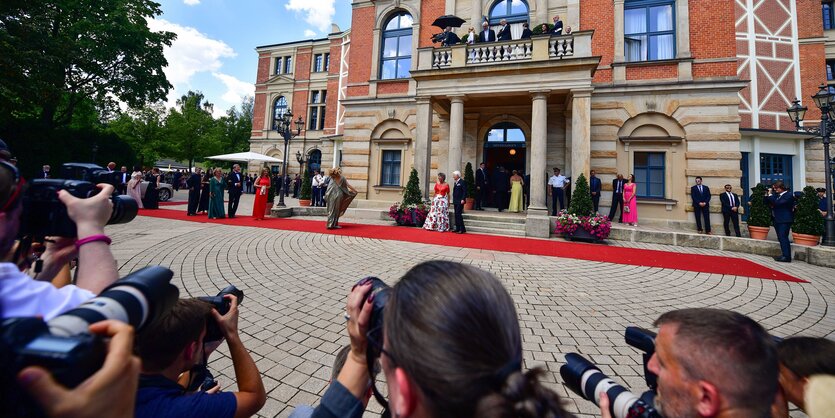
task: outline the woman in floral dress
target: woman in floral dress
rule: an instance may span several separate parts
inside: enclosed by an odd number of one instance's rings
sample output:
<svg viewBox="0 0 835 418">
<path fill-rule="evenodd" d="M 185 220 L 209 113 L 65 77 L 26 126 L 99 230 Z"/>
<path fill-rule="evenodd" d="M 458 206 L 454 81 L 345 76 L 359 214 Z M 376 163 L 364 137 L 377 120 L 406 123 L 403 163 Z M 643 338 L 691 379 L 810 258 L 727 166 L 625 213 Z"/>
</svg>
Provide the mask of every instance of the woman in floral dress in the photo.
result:
<svg viewBox="0 0 835 418">
<path fill-rule="evenodd" d="M 449 185 L 445 182 L 445 174 L 439 173 L 434 189 L 435 194 L 431 208 L 424 224 L 424 229 L 444 232 L 449 230 L 448 199 L 450 189 Z"/>
</svg>

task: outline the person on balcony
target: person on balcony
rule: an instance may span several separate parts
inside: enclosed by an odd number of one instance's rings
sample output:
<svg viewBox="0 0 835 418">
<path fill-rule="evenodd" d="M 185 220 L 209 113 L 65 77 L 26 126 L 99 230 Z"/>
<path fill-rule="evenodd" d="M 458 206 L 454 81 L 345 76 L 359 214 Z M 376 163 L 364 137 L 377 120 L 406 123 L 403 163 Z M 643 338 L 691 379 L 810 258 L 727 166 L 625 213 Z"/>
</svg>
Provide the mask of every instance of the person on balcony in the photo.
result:
<svg viewBox="0 0 835 418">
<path fill-rule="evenodd" d="M 485 21 L 482 24 L 482 31 L 480 34 L 478 41 L 479 43 L 496 42 L 496 35 L 493 30 L 489 28 L 489 23 Z"/>
<path fill-rule="evenodd" d="M 560 15 L 556 15 L 553 19 L 554 24 L 551 33 L 554 35 L 563 35 L 563 23 L 560 19 Z"/>
<path fill-rule="evenodd" d="M 523 30 L 520 39 L 530 39 L 532 35 L 532 31 L 529 28 L 529 24 L 526 22 L 522 24 Z"/>
<path fill-rule="evenodd" d="M 497 42 L 508 41 L 512 40 L 511 29 L 506 20 L 502 19 L 500 22 L 501 27 L 496 37 Z"/>
<path fill-rule="evenodd" d="M 472 45 L 476 43 L 477 41 L 477 35 L 475 31 L 474 27 L 470 26 L 468 30 L 467 38 L 466 43 L 468 45 Z"/>
<path fill-rule="evenodd" d="M 447 26 L 444 30 L 444 35 L 442 43 L 443 47 L 453 46 L 461 42 L 460 37 L 452 31 L 452 27 Z"/>
</svg>

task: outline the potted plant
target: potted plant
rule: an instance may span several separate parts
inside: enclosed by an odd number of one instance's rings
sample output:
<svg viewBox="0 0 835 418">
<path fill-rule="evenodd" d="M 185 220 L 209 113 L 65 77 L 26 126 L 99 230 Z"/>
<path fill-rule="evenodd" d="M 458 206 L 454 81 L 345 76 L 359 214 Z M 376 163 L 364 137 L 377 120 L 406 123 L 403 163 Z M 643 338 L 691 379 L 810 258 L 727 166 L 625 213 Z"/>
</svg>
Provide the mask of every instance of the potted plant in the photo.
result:
<svg viewBox="0 0 835 418">
<path fill-rule="evenodd" d="M 764 198 L 767 189 L 761 182 L 751 189 L 752 193 L 748 203 L 749 207 L 747 224 L 750 237 L 754 239 L 765 240 L 772 224 L 772 217 L 771 210 L 765 202 Z"/>
<path fill-rule="evenodd" d="M 808 186 L 803 189 L 803 193 L 797 203 L 794 220 L 791 228 L 794 243 L 802 245 L 815 246 L 820 242 L 820 238 L 824 232 L 824 219 L 821 215 L 818 209 L 819 203 L 815 188 Z"/>
<path fill-rule="evenodd" d="M 568 210 L 563 210 L 558 213 L 555 232 L 563 235 L 566 239 L 596 242 L 608 238 L 611 230 L 611 221 L 605 216 L 594 212 L 588 182 L 582 173 L 577 178 Z"/>
<path fill-rule="evenodd" d="M 474 173 L 471 162 L 468 162 L 465 167 L 464 180 L 467 186 L 467 195 L 464 207 L 465 211 L 473 210 L 474 205 L 474 200 L 476 192 L 476 187 Z"/>
<path fill-rule="evenodd" d="M 309 170 L 304 170 L 300 192 L 299 199 L 299 205 L 304 207 L 305 206 L 310 206 L 311 204 L 312 187 L 311 183 L 310 172 Z"/>
<path fill-rule="evenodd" d="M 418 176 L 416 170 L 412 169 L 406 188 L 402 202 L 397 202 L 390 207 L 389 211 L 389 215 L 398 225 L 405 226 L 420 226 L 422 227 L 431 206 L 424 201 L 421 195 Z"/>
</svg>

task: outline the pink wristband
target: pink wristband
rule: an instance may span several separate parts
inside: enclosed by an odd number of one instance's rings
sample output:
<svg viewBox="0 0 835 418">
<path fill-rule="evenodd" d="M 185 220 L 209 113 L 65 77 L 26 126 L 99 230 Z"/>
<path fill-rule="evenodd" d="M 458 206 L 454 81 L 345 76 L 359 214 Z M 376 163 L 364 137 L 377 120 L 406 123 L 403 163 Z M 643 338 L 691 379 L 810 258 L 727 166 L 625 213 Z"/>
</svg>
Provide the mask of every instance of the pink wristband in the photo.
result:
<svg viewBox="0 0 835 418">
<path fill-rule="evenodd" d="M 80 239 L 75 242 L 75 246 L 78 250 L 82 245 L 92 242 L 100 241 L 110 245 L 112 241 L 109 237 L 103 234 L 96 234 L 98 235 L 93 235 Z"/>
</svg>

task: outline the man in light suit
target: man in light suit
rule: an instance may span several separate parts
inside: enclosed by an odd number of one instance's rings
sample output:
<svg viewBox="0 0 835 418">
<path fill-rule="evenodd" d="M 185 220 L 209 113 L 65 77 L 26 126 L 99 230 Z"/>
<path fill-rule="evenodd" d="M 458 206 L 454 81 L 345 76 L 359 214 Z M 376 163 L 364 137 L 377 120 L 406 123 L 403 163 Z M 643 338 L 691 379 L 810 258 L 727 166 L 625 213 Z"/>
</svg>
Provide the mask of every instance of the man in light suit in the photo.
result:
<svg viewBox="0 0 835 418">
<path fill-rule="evenodd" d="M 600 196 L 602 189 L 602 183 L 600 179 L 596 177 L 596 172 L 591 169 L 590 174 L 589 185 L 591 197 L 593 202 L 594 212 L 596 213 L 598 212 Z"/>
<path fill-rule="evenodd" d="M 227 187 L 229 199 L 228 208 L 228 218 L 235 218 L 235 214 L 237 210 L 243 189 L 243 177 L 240 171 L 240 165 L 235 164 L 232 171 L 227 178 Z"/>
<path fill-rule="evenodd" d="M 774 257 L 775 261 L 782 262 L 791 262 L 791 248 L 789 240 L 789 234 L 793 219 L 793 211 L 795 203 L 794 198 L 791 193 L 788 193 L 786 187 L 782 181 L 776 181 L 768 191 L 764 198 L 766 203 L 772 208 L 773 223 L 780 245 L 782 253 L 780 257 Z"/>
<path fill-rule="evenodd" d="M 738 195 L 732 192 L 732 186 L 728 183 L 725 187 L 725 192 L 720 195 L 721 208 L 723 216 L 723 223 L 726 236 L 730 236 L 729 221 L 733 223 L 735 234 L 736 237 L 740 237 L 739 218 L 740 199 Z"/>
<path fill-rule="evenodd" d="M 476 189 L 475 210 L 483 210 L 483 206 L 487 201 L 487 189 L 489 184 L 488 175 L 486 169 L 486 164 L 483 162 L 481 162 L 479 168 L 476 173 Z"/>
<path fill-rule="evenodd" d="M 489 23 L 485 21 L 482 24 L 482 30 L 479 35 L 478 43 L 495 42 L 496 40 L 496 35 L 493 30 L 489 28 Z"/>
<path fill-rule="evenodd" d="M 496 34 L 497 42 L 508 41 L 512 40 L 511 29 L 506 20 L 502 19 L 500 22 L 501 27 L 498 33 Z"/>
<path fill-rule="evenodd" d="M 467 194 L 467 188 L 466 183 L 461 179 L 459 171 L 453 171 L 453 178 L 454 182 L 453 189 L 453 200 L 455 215 L 455 232 L 461 234 L 465 233 L 466 231 L 463 220 L 463 214 L 465 201 Z"/>
<path fill-rule="evenodd" d="M 617 174 L 617 177 L 613 180 L 612 185 L 612 192 L 613 190 L 610 212 L 608 217 L 611 222 L 614 218 L 614 217 L 617 212 L 618 208 L 620 208 L 620 214 L 618 218 L 618 222 L 622 224 L 623 210 L 623 193 L 626 182 L 622 174 Z"/>
<path fill-rule="evenodd" d="M 711 234 L 709 207 L 711 196 L 710 190 L 708 186 L 702 184 L 702 177 L 696 177 L 696 185 L 691 187 L 691 197 L 695 215 L 698 233 L 702 233 Z M 702 218 L 704 219 L 704 227 L 703 229 Z"/>
</svg>

